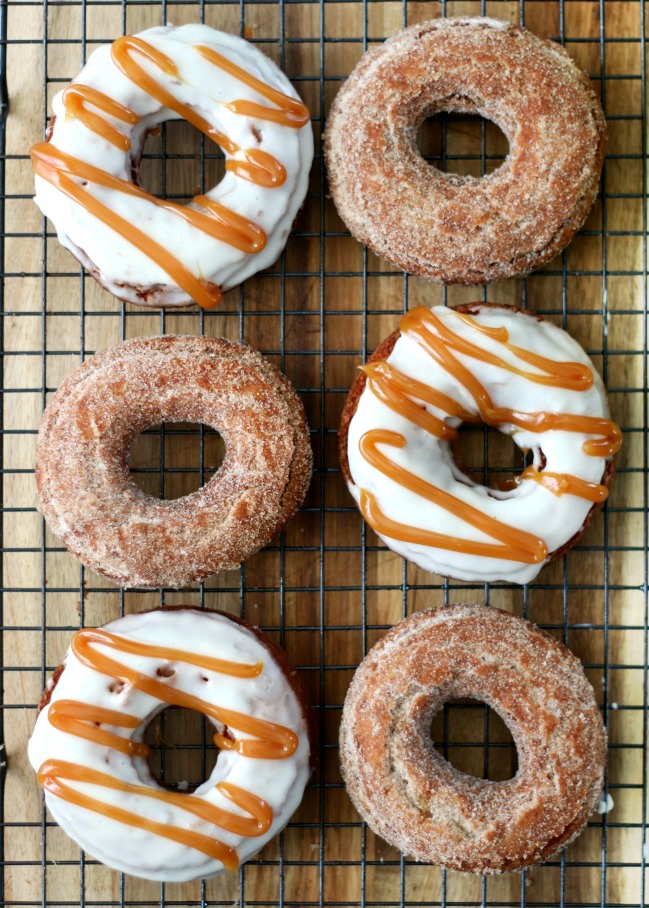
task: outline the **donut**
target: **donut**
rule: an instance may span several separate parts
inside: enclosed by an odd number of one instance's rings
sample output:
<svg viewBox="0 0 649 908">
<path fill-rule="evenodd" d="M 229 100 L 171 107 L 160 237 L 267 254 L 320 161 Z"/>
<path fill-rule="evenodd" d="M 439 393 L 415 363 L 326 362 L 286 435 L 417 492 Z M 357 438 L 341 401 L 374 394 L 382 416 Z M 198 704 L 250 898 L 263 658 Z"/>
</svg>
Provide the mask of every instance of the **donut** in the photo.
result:
<svg viewBox="0 0 649 908">
<path fill-rule="evenodd" d="M 586 75 L 558 44 L 538 38 L 524 28 L 490 18 L 449 18 L 413 25 L 365 54 L 339 92 L 328 116 L 325 146 L 330 190 L 339 214 L 355 238 L 404 271 L 449 284 L 475 285 L 529 273 L 563 249 L 585 220 L 597 193 L 605 146 L 604 114 Z M 444 111 L 479 115 L 495 123 L 509 140 L 509 155 L 498 170 L 481 178 L 442 172 L 424 161 L 415 143 L 419 126 L 428 117 Z"/>
<path fill-rule="evenodd" d="M 45 794 L 46 805 L 58 824 L 83 848 L 107 866 L 146 879 L 178 882 L 213 876 L 250 858 L 284 827 L 299 804 L 310 773 L 310 743 L 304 695 L 282 651 L 261 632 L 224 613 L 181 607 L 125 616 L 98 629 L 78 630 L 64 659 L 45 690 L 29 748 L 29 758 Z M 211 776 L 190 794 L 159 784 L 148 764 L 149 747 L 143 741 L 148 724 L 170 705 L 199 712 L 214 726 L 219 755 Z"/>
<path fill-rule="evenodd" d="M 419 612 L 397 625 L 373 647 L 356 672 L 345 699 L 340 730 L 340 755 L 345 786 L 356 808 L 373 831 L 407 855 L 454 870 L 485 874 L 512 872 L 545 861 L 576 838 L 596 806 L 602 790 L 606 757 L 606 734 L 593 690 L 578 659 L 555 639 L 532 624 L 503 611 L 479 605 L 456 605 Z M 499 714 L 511 732 L 518 752 L 518 771 L 511 780 L 496 782 L 471 776 L 454 768 L 434 749 L 430 734 L 432 718 L 447 700 L 465 697 L 483 701 Z"/>
<path fill-rule="evenodd" d="M 233 569 L 278 534 L 302 502 L 311 478 L 312 455 L 303 407 L 288 379 L 253 349 L 218 338 L 165 336 L 128 341 L 91 357 L 63 382 L 45 411 L 38 438 L 36 472 L 39 508 L 53 531 L 82 563 L 123 587 L 180 587 L 219 571 Z M 166 422 L 204 423 L 219 432 L 226 446 L 225 458 L 218 472 L 196 492 L 175 500 L 159 500 L 140 491 L 129 471 L 129 454 L 133 442 L 144 429 Z"/>
<path fill-rule="evenodd" d="M 35 202 L 56 227 L 59 240 L 100 284 L 123 301 L 149 306 L 185 306 L 193 302 L 210 309 L 220 301 L 222 293 L 275 262 L 284 247 L 293 221 L 305 197 L 314 149 L 309 112 L 281 70 L 265 55 L 243 39 L 198 24 L 152 28 L 98 48 L 72 83 L 53 99 L 53 118 L 46 140 L 30 149 L 37 182 Z M 147 135 L 165 121 L 184 119 L 222 148 L 226 159 L 224 179 L 185 205 L 159 199 L 138 185 L 139 162 Z"/>
<path fill-rule="evenodd" d="M 402 317 L 400 328 L 382 342 L 353 383 L 342 416 L 339 434 L 341 470 L 364 518 L 391 549 L 430 572 L 462 580 L 531 582 L 544 565 L 573 546 L 606 498 L 622 433 L 610 419 L 605 388 L 588 355 L 567 333 L 550 323 L 513 307 L 477 303 L 453 308 L 415 308 Z M 511 482 L 489 489 L 468 478 L 454 460 L 452 446 L 463 422 L 484 423 L 511 437 L 519 449 L 533 454 L 533 463 Z"/>
</svg>

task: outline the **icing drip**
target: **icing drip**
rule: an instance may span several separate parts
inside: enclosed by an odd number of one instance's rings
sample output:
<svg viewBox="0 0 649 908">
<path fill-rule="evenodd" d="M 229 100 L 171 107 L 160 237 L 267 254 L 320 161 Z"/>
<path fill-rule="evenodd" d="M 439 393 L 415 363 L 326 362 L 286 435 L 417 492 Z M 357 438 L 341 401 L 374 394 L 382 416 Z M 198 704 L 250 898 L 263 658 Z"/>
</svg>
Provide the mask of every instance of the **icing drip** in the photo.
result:
<svg viewBox="0 0 649 908">
<path fill-rule="evenodd" d="M 223 733 L 214 734 L 214 741 L 222 749 L 233 749 L 242 756 L 260 759 L 281 760 L 291 757 L 298 748 L 298 736 L 286 727 L 239 712 L 218 706 L 141 672 L 111 657 L 97 648 L 191 665 L 210 671 L 243 679 L 254 679 L 263 672 L 263 663 L 244 664 L 205 656 L 168 647 L 145 644 L 98 629 L 85 629 L 75 633 L 70 649 L 82 665 L 122 682 L 163 702 L 198 711 L 223 725 L 253 737 L 235 740 Z M 92 768 L 78 765 L 69 761 L 48 759 L 38 769 L 39 782 L 50 793 L 66 801 L 126 824 L 146 830 L 197 850 L 233 869 L 239 865 L 236 850 L 210 836 L 143 817 L 70 787 L 67 782 L 81 782 L 157 800 L 180 808 L 237 835 L 252 837 L 261 836 L 271 827 L 273 811 L 263 799 L 229 782 L 219 782 L 216 786 L 221 793 L 250 816 L 244 817 L 224 810 L 199 798 L 121 780 Z M 62 699 L 50 703 L 48 721 L 57 729 L 132 756 L 146 757 L 150 749 L 145 745 L 100 727 L 104 725 L 133 730 L 142 723 L 139 717 L 74 700 Z"/>
<path fill-rule="evenodd" d="M 204 308 L 213 308 L 223 296 L 220 287 L 193 274 L 170 250 L 100 201 L 84 188 L 82 181 L 144 199 L 183 219 L 207 234 L 247 254 L 256 254 L 266 247 L 267 237 L 263 229 L 254 222 L 203 196 L 197 196 L 192 202 L 202 210 L 162 201 L 134 185 L 56 148 L 48 141 L 32 147 L 31 154 L 36 173 L 111 229 L 125 237 L 131 245 L 155 262 L 179 287 Z M 226 170 L 247 182 L 269 189 L 281 187 L 287 180 L 286 169 L 278 159 L 262 149 L 242 147 L 196 112 L 194 107 L 184 103 L 143 68 L 139 60 L 145 60 L 166 76 L 181 82 L 181 76 L 174 60 L 138 36 L 126 36 L 114 42 L 111 49 L 112 60 L 124 76 L 141 90 L 194 126 L 224 149 L 227 155 Z M 266 120 L 288 129 L 299 130 L 310 120 L 305 105 L 266 84 L 209 47 L 198 44 L 192 47 L 203 59 L 255 91 L 275 106 L 267 107 L 251 100 L 234 100 L 223 105 L 235 114 Z M 94 88 L 74 83 L 62 94 L 66 117 L 79 119 L 87 128 L 124 152 L 131 148 L 130 138 L 96 111 L 133 126 L 140 120 L 136 113 Z"/>
<path fill-rule="evenodd" d="M 585 362 L 558 361 L 511 342 L 505 325 L 484 324 L 470 315 L 449 310 L 434 311 L 420 306 L 403 316 L 400 327 L 402 337 L 414 343 L 450 378 L 450 387 L 464 390 L 473 401 L 477 412 L 470 412 L 454 397 L 405 373 L 393 362 L 372 362 L 362 368 L 367 377 L 366 390 L 405 425 L 411 424 L 446 445 L 455 440 L 460 422 L 481 423 L 497 428 L 510 427 L 540 436 L 555 431 L 591 436 L 579 445 L 587 458 L 608 458 L 619 450 L 622 438 L 620 429 L 608 418 L 568 412 L 527 411 L 494 405 L 491 392 L 466 361 L 471 360 L 502 371 L 526 382 L 581 395 L 593 390 L 594 374 Z M 408 447 L 417 435 L 390 430 L 390 419 L 381 415 L 379 424 L 368 414 L 381 412 L 374 407 L 367 409 L 353 435 L 363 462 L 401 488 L 438 507 L 478 532 L 478 539 L 463 539 L 459 534 L 437 532 L 387 515 L 381 505 L 380 484 L 370 488 L 352 471 L 362 515 L 378 534 L 401 543 L 529 565 L 540 565 L 549 556 L 548 544 L 535 532 L 528 532 L 502 521 L 408 469 Z M 605 501 L 609 490 L 602 484 L 570 473 L 546 471 L 536 463 L 522 472 L 520 476 L 497 487 L 502 492 L 511 492 L 529 480 L 558 497 L 571 495 L 593 504 Z M 452 329 L 455 318 L 466 328 L 460 333 Z M 404 354 L 390 358 L 407 364 Z M 481 344 L 481 336 L 489 339 L 489 343 Z M 386 448 L 396 453 L 392 458 Z"/>
</svg>

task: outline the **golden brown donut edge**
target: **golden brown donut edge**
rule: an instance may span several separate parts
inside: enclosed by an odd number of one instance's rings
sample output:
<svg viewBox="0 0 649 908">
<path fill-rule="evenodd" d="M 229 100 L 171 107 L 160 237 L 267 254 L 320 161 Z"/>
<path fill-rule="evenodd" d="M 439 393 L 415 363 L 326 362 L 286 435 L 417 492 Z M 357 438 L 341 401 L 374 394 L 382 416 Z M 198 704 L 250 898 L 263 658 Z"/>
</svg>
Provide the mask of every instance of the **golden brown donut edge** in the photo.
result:
<svg viewBox="0 0 649 908">
<path fill-rule="evenodd" d="M 583 828 L 601 796 L 606 758 L 606 734 L 593 690 L 577 657 L 547 633 L 508 612 L 480 605 L 458 605 L 420 611 L 393 628 L 371 650 L 355 674 L 345 701 L 339 738 L 343 776 L 352 801 L 372 830 L 397 848 L 419 860 L 459 871 L 488 874 L 509 872 L 543 862 L 572 841 Z M 457 771 L 434 750 L 430 738 L 430 719 L 446 700 L 466 696 L 483 701 L 497 711 L 509 727 L 518 750 L 519 772 L 503 783 L 479 779 Z"/>
<path fill-rule="evenodd" d="M 45 410 L 38 440 L 36 474 L 40 508 L 52 530 L 83 563 L 124 587 L 181 587 L 216 572 L 231 569 L 265 545 L 283 528 L 302 502 L 311 479 L 312 455 L 304 409 L 289 380 L 255 350 L 223 339 L 167 336 L 129 341 L 91 357 L 63 382 Z M 145 428 L 164 421 L 205 422 L 223 434 L 227 453 L 220 471 L 196 493 L 174 500 L 158 500 L 144 494 L 129 475 L 128 456 L 132 442 Z"/>
<path fill-rule="evenodd" d="M 582 226 L 596 197 L 604 156 L 606 132 L 603 112 L 587 76 L 560 46 L 515 25 L 482 18 L 455 19 L 438 19 L 409 27 L 366 53 L 339 91 L 332 106 L 325 130 L 325 152 L 330 190 L 340 216 L 357 240 L 404 271 L 448 284 L 476 285 L 526 274 L 553 258 Z M 442 173 L 425 162 L 416 148 L 417 126 L 428 116 L 443 110 L 480 114 L 496 123 L 510 139 L 510 154 L 500 169 L 481 179 Z"/>
</svg>

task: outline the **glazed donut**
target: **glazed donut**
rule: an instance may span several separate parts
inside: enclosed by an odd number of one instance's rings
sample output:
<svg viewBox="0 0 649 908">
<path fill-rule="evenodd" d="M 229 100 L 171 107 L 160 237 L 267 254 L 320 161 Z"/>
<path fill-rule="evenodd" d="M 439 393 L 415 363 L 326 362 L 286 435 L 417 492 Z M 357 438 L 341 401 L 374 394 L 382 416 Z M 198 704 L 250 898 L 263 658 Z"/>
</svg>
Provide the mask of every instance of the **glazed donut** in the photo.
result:
<svg viewBox="0 0 649 908">
<path fill-rule="evenodd" d="M 489 18 L 449 18 L 413 25 L 364 55 L 336 97 L 327 122 L 325 147 L 330 190 L 339 214 L 357 240 L 407 272 L 452 284 L 480 284 L 527 273 L 557 255 L 582 225 L 595 199 L 604 155 L 606 121 L 586 75 L 558 44 L 538 38 L 521 27 Z M 501 168 L 482 178 L 443 173 L 424 161 L 416 145 L 417 129 L 426 118 L 442 111 L 477 114 L 497 124 L 509 140 L 510 151 Z"/>
<path fill-rule="evenodd" d="M 301 801 L 310 770 L 310 744 L 303 694 L 284 655 L 264 634 L 222 613 L 182 607 L 129 615 L 98 629 L 82 629 L 75 634 L 68 653 L 46 688 L 29 748 L 29 758 L 45 791 L 46 804 L 58 824 L 83 848 L 113 869 L 149 879 L 179 882 L 216 875 L 250 858 L 284 827 Z M 221 752 L 210 776 L 191 794 L 162 787 L 150 772 L 144 735 L 150 721 L 170 704 L 203 713 L 216 729 L 214 739 Z"/>
<path fill-rule="evenodd" d="M 46 141 L 33 146 L 31 153 L 36 176 L 36 203 L 55 225 L 59 239 L 102 286 L 124 301 L 153 306 L 217 305 L 223 292 L 275 262 L 284 247 L 293 221 L 305 197 L 314 148 L 309 113 L 284 74 L 271 60 L 245 40 L 199 25 L 152 28 L 98 48 L 73 82 L 53 99 L 54 116 Z M 171 119 L 185 119 L 222 148 L 226 158 L 226 174 L 220 183 L 185 206 L 156 198 L 137 185 L 139 163 L 147 133 Z"/>
<path fill-rule="evenodd" d="M 613 457 L 621 445 L 621 431 L 610 419 L 605 388 L 589 357 L 567 333 L 548 322 L 511 307 L 476 303 L 455 308 L 417 308 L 404 315 L 399 329 L 380 345 L 353 384 L 343 413 L 339 435 L 341 466 L 350 490 L 366 520 L 391 549 L 429 571 L 462 580 L 530 582 L 545 563 L 571 548 L 606 498 L 614 466 Z M 462 422 L 484 423 L 510 436 L 522 452 L 533 451 L 533 464 L 503 488 L 487 488 L 474 482 L 455 464 L 451 446 Z"/>
<path fill-rule="evenodd" d="M 51 528 L 83 563 L 123 587 L 180 587 L 219 571 L 233 569 L 278 534 L 300 505 L 311 480 L 312 456 L 303 408 L 289 380 L 259 354 L 248 347 L 217 338 L 166 336 L 132 340 L 93 356 L 63 382 L 45 412 L 38 438 L 36 472 L 39 507 Z M 147 428 L 166 422 L 206 423 L 220 433 L 226 445 L 225 460 L 216 474 L 195 493 L 173 500 L 158 500 L 140 491 L 129 472 L 129 452 L 136 437 Z"/>
<path fill-rule="evenodd" d="M 455 870 L 487 874 L 518 870 L 544 861 L 571 842 L 583 829 L 601 794 L 606 760 L 606 734 L 592 688 L 578 659 L 553 638 L 530 623 L 499 610 L 478 605 L 457 605 L 419 612 L 392 629 L 375 645 L 357 670 L 345 699 L 340 732 L 340 753 L 343 775 L 351 799 L 371 829 L 391 844 L 419 860 Z M 472 777 L 454 768 L 434 750 L 430 737 L 431 719 L 447 700 L 465 697 L 482 700 L 498 713 L 510 729 L 518 751 L 518 771 L 512 780 L 497 782 Z"/>
</svg>

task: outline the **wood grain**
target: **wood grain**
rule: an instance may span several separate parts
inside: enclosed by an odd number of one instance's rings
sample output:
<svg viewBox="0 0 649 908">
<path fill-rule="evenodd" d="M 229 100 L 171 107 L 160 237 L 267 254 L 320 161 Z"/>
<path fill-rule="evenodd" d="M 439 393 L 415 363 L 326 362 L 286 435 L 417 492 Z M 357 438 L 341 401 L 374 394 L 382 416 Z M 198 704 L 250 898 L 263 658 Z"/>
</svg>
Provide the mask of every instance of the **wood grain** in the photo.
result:
<svg viewBox="0 0 649 908">
<path fill-rule="evenodd" d="M 9 5 L 8 75 L 11 107 L 7 133 L 4 364 L 4 585 L 5 735 L 9 767 L 5 796 L 5 897 L 8 903 L 56 905 L 165 904 L 316 905 L 641 904 L 646 762 L 645 688 L 647 554 L 645 328 L 643 260 L 641 2 L 446 2 L 446 15 L 485 13 L 525 23 L 544 37 L 564 37 L 567 48 L 593 76 L 609 116 L 609 148 L 603 183 L 605 198 L 597 202 L 584 229 L 563 255 L 529 278 L 491 285 L 486 300 L 527 305 L 563 325 L 592 353 L 610 388 L 612 412 L 626 433 L 610 503 L 576 551 L 546 570 L 529 589 L 449 583 L 402 562 L 364 528 L 337 471 L 335 433 L 345 394 L 364 355 L 393 330 L 405 305 L 471 302 L 476 290 L 439 287 L 395 272 L 348 237 L 326 193 L 321 158 L 314 161 L 310 194 L 280 264 L 228 294 L 215 314 L 191 310 L 165 315 L 120 304 L 83 274 L 57 241 L 33 204 L 28 148 L 40 139 L 52 96 L 98 44 L 162 22 L 163 4 L 53 3 L 46 8 L 46 32 L 42 5 Z M 121 877 L 88 858 L 42 813 L 41 798 L 24 753 L 42 686 L 79 624 L 94 625 L 162 602 L 199 604 L 226 609 L 268 629 L 301 668 L 313 702 L 319 707 L 320 752 L 312 783 L 292 825 L 236 876 L 165 887 Z M 609 817 L 597 817 L 562 859 L 526 874 L 483 880 L 410 862 L 363 828 L 341 785 L 336 746 L 340 708 L 354 668 L 374 641 L 405 614 L 436 603 L 484 600 L 553 627 L 583 661 L 607 716 L 611 744 L 608 777 L 615 805 Z M 120 591 L 80 567 L 43 525 L 35 509 L 33 470 L 35 438 L 44 401 L 85 356 L 132 336 L 199 332 L 243 340 L 267 353 L 299 387 L 310 419 L 318 468 L 304 509 L 275 544 L 249 561 L 242 572 L 211 578 L 202 588 L 163 594 Z M 368 45 L 413 22 L 441 13 L 441 3 L 350 2 L 322 4 L 165 3 L 165 17 L 175 25 L 198 20 L 249 37 L 287 70 L 314 114 L 317 149 L 322 119 L 339 85 Z M 432 730 L 456 766 L 502 778 L 514 771 L 514 755 L 506 729 L 480 706 L 451 707 Z M 141 482 L 152 494 L 181 495 L 201 482 L 199 434 L 164 432 L 142 436 L 131 459 Z M 148 187 L 159 192 L 164 165 L 167 192 L 186 198 L 200 185 L 200 138 L 184 124 L 174 124 L 146 152 L 185 157 L 148 160 L 143 176 Z M 479 173 L 481 142 L 479 121 L 450 119 L 443 128 L 433 122 L 421 132 L 424 152 L 439 155 L 445 137 L 448 168 Z M 159 733 L 167 742 L 167 771 L 178 777 L 200 777 L 201 728 L 175 715 Z M 489 439 L 488 465 L 517 468 L 510 445 Z M 484 441 L 477 435 L 462 441 L 463 456 L 481 470 Z M 205 437 L 204 477 L 220 463 L 219 439 Z M 486 154 L 505 154 L 504 138 L 487 126 Z M 206 180 L 218 179 L 219 161 L 209 160 Z M 173 750 L 177 739 L 197 744 L 195 751 Z M 167 469 L 162 482 L 158 468 L 161 447 Z"/>
</svg>

